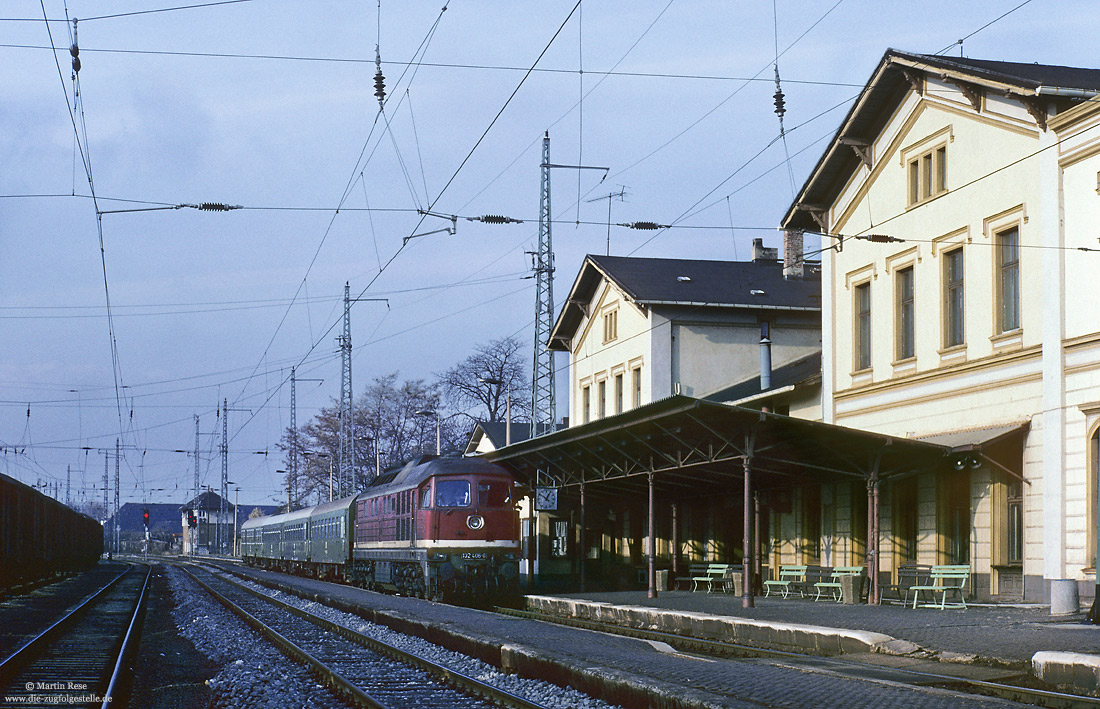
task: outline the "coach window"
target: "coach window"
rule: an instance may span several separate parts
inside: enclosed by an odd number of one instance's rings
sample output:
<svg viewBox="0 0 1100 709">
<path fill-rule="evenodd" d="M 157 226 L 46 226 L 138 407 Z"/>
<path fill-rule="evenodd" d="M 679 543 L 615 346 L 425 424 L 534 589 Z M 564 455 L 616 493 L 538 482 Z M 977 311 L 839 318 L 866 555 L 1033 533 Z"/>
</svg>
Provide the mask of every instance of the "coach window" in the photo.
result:
<svg viewBox="0 0 1100 709">
<path fill-rule="evenodd" d="M 430 486 L 426 486 L 420 489 L 420 509 L 429 509 L 431 505 L 431 490 Z"/>
<path fill-rule="evenodd" d="M 465 480 L 441 480 L 436 483 L 436 504 L 440 507 L 468 507 L 470 503 L 470 483 Z"/>
</svg>

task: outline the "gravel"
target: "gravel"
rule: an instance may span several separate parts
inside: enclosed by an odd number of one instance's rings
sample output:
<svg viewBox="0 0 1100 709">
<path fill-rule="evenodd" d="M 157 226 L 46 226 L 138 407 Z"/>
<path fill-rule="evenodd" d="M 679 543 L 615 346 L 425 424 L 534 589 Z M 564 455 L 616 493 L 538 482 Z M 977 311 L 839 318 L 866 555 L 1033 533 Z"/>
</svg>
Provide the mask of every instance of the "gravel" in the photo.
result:
<svg viewBox="0 0 1100 709">
<path fill-rule="evenodd" d="M 248 702 L 248 706 L 307 706 L 303 704 L 286 704 L 285 697 L 306 695 L 289 695 L 292 671 L 284 657 L 273 649 L 262 651 L 276 657 L 262 662 L 251 661 L 252 654 L 260 654 L 255 634 L 248 630 L 248 639 L 239 631 L 233 631 L 239 640 L 236 644 L 215 634 L 227 615 L 215 602 L 198 596 L 205 593 L 193 583 L 179 584 L 174 581 L 173 590 L 180 596 L 186 595 L 196 600 L 176 599 L 178 613 L 191 612 L 185 623 L 177 619 L 176 623 L 183 633 L 193 632 L 196 636 L 188 635 L 201 652 L 219 652 L 229 665 L 209 682 L 220 696 L 223 685 L 227 692 Z M 536 679 L 527 679 L 498 671 L 496 667 L 403 633 L 399 633 L 356 616 L 280 591 L 237 579 L 240 583 L 298 608 L 305 609 L 325 619 L 412 653 L 471 677 L 552 709 L 615 709 L 611 704 L 576 691 Z M 321 698 L 309 701 L 309 706 L 332 706 L 334 700 L 302 671 L 297 671 Z M 271 693 L 271 677 L 266 674 L 276 665 L 287 686 L 278 696 Z M 239 689 L 250 682 L 261 686 L 248 689 Z M 265 704 L 283 696 L 283 704 Z M 214 613 L 218 613 L 217 622 L 206 622 Z M 246 706 L 232 702 L 220 706 Z M 233 666 L 241 667 L 234 675 Z M 251 657 L 242 662 L 238 657 Z M 176 571 L 175 578 L 183 575 Z"/>
<path fill-rule="evenodd" d="M 169 566 L 165 572 L 175 601 L 172 617 L 181 635 L 191 641 L 198 650 L 222 668 L 207 683 L 215 695 L 212 706 L 225 708 L 254 707 L 276 709 L 291 707 L 345 707 L 342 703 L 298 665 L 292 662 L 213 600 L 208 594 L 179 570 Z"/>
</svg>

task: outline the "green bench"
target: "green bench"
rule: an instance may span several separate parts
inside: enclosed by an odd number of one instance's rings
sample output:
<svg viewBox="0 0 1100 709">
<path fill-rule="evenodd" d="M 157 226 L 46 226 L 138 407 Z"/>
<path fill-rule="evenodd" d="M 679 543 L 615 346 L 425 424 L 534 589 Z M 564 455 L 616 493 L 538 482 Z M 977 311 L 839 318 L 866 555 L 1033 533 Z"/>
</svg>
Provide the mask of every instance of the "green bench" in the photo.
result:
<svg viewBox="0 0 1100 709">
<path fill-rule="evenodd" d="M 695 591 L 700 584 L 705 584 L 707 588 L 708 593 L 714 590 L 715 583 L 720 584 L 720 590 L 727 591 L 732 584 L 732 580 L 727 577 L 731 574 L 742 569 L 741 565 L 711 563 L 706 565 L 705 572 L 691 577 L 692 583 L 692 590 Z"/>
<path fill-rule="evenodd" d="M 849 576 L 855 576 L 862 577 L 865 568 L 861 566 L 840 566 L 833 569 L 831 573 L 829 581 L 819 581 L 814 583 L 814 587 L 816 592 L 815 602 L 821 599 L 824 593 L 828 593 L 831 598 L 837 602 L 842 601 L 842 593 L 841 578 Z"/>
<path fill-rule="evenodd" d="M 920 604 L 921 607 L 932 607 L 941 609 L 952 608 L 966 608 L 964 593 L 970 574 L 970 567 L 966 565 L 934 565 L 931 569 L 928 583 L 910 586 L 905 597 L 908 605 L 908 593 L 913 592 L 913 608 L 917 608 L 921 593 L 928 593 L 932 598 L 932 602 Z M 949 604 L 946 599 L 949 594 L 957 595 L 958 600 Z M 939 593 L 939 603 L 935 601 Z"/>
<path fill-rule="evenodd" d="M 787 598 L 792 591 L 792 587 L 799 592 L 800 597 L 804 597 L 807 569 L 807 565 L 780 565 L 778 575 L 778 579 L 764 580 L 765 597 L 768 597 L 773 590 L 782 594 L 782 598 Z"/>
<path fill-rule="evenodd" d="M 907 606 L 907 595 L 910 588 L 916 585 L 928 585 L 931 571 L 931 565 L 917 564 L 901 564 L 893 570 L 891 582 L 881 581 L 878 585 L 880 603 L 895 602 Z"/>
</svg>

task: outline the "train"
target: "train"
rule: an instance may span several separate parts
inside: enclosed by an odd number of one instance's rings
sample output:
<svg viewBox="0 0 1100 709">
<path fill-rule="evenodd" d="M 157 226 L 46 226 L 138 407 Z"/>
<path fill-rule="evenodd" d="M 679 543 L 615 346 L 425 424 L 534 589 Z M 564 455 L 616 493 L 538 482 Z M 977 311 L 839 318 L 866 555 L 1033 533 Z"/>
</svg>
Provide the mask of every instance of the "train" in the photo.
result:
<svg viewBox="0 0 1100 709">
<path fill-rule="evenodd" d="M 518 595 L 520 548 L 515 482 L 511 474 L 500 466 L 476 458 L 424 456 L 375 478 L 362 493 L 283 514 L 249 519 L 241 527 L 241 557 L 251 566 L 340 582 L 375 590 L 443 601 L 502 598 Z"/>
<path fill-rule="evenodd" d="M 80 571 L 95 565 L 103 554 L 103 529 L 100 522 L 74 510 L 60 502 L 6 475 L 0 474 L 0 595 L 17 586 L 52 577 L 58 574 Z"/>
</svg>

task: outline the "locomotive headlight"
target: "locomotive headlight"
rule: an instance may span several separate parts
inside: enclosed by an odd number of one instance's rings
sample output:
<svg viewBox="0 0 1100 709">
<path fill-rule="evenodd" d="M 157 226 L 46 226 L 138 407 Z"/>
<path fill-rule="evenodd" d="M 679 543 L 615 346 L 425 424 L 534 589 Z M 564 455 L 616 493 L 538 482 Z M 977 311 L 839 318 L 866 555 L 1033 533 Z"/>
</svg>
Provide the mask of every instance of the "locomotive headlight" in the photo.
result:
<svg viewBox="0 0 1100 709">
<path fill-rule="evenodd" d="M 466 521 L 468 527 L 472 530 L 479 530 L 484 527 L 485 521 L 483 517 L 479 515 L 470 515 Z"/>
</svg>

